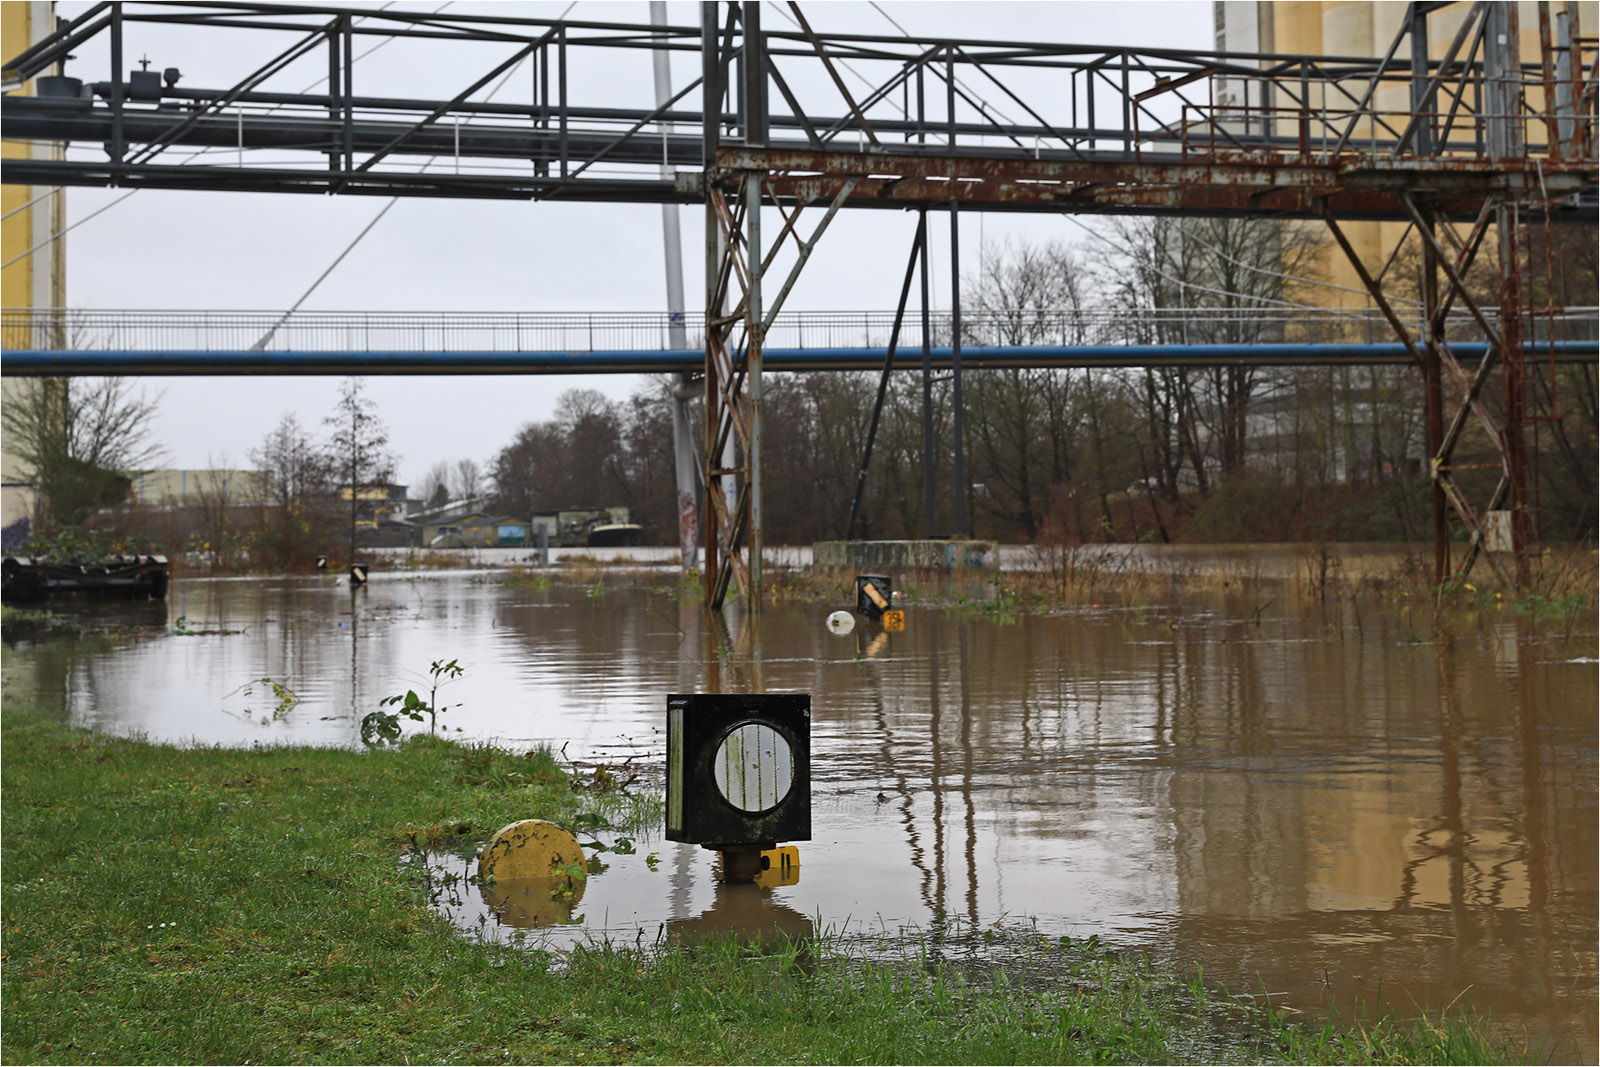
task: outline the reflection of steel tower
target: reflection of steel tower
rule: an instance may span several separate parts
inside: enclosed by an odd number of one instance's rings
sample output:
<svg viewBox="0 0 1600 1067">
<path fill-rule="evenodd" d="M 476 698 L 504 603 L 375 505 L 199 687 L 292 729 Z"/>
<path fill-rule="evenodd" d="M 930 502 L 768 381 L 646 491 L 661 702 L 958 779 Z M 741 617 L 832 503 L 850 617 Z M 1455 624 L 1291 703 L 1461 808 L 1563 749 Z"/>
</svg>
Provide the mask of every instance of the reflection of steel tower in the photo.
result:
<svg viewBox="0 0 1600 1067">
<path fill-rule="evenodd" d="M 3 186 L 3 220 L 0 232 L 0 291 L 4 308 L 53 309 L 65 307 L 64 245 L 54 237 L 60 233 L 64 218 L 64 188 L 8 184 Z M 4 39 L 10 47 L 19 42 L 37 43 L 55 29 L 54 2 L 29 1 L 0 5 Z M 8 526 L 31 514 L 34 496 L 30 473 L 19 458 L 6 449 L 0 463 L 4 489 L 0 489 L 0 526 Z M 64 152 L 59 142 L 6 140 L 3 146 L 3 159 L 59 159 Z M 34 338 L 35 343 L 65 347 L 65 337 Z M 36 87 L 31 79 L 14 92 L 33 96 Z M 7 400 L 16 383 L 8 379 L 3 386 Z M 46 325 L 47 333 L 60 333 L 58 327 Z M 46 73 L 59 73 L 58 65 Z"/>
</svg>

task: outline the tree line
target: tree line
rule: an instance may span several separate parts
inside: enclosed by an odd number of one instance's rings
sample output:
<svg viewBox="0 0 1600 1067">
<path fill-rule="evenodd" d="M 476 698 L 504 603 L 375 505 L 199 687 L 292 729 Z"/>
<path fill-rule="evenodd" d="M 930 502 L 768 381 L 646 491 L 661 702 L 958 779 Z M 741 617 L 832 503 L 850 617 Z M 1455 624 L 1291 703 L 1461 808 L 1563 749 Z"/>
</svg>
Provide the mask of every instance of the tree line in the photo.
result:
<svg viewBox="0 0 1600 1067">
<path fill-rule="evenodd" d="M 962 384 L 965 530 L 955 530 L 954 381 L 941 373 L 928 391 L 933 528 L 928 529 L 923 448 L 924 388 L 919 371 L 891 373 L 855 535 L 880 539 L 962 534 L 1006 540 L 1425 540 L 1430 529 L 1422 376 L 1411 366 L 1254 366 L 1221 362 L 1205 366 L 966 369 Z M 1222 219 L 1127 218 L 1098 230 L 1093 244 L 1015 243 L 985 250 L 977 274 L 963 279 L 963 345 L 1101 344 L 1226 345 L 1273 341 L 1390 340 L 1367 316 L 1326 311 L 1325 244 L 1307 225 Z M 672 543 L 677 529 L 669 383 L 656 378 L 621 402 L 581 388 L 562 393 L 549 420 L 522 425 L 493 457 L 436 464 L 412 495 L 435 508 L 455 501 L 522 518 L 572 507 L 626 506 L 655 543 Z M 384 425 L 358 379 L 347 379 L 320 439 L 287 413 L 249 457 L 271 486 L 255 520 L 218 507 L 207 544 L 241 544 L 264 565 L 294 565 L 341 542 L 354 554 L 359 502 L 338 487 L 387 483 L 395 466 Z M 765 379 L 765 535 L 768 543 L 803 543 L 844 537 L 878 386 L 877 373 L 767 374 Z M 160 458 L 145 432 L 154 406 L 116 380 L 59 379 L 17 383 L 4 412 L 10 448 L 34 469 L 45 528 L 78 525 L 128 494 L 128 475 Z M 1597 423 L 1593 364 L 1545 367 L 1531 376 L 1532 499 L 1542 537 L 1565 540 L 1596 535 Z M 1529 304 L 1588 305 L 1596 288 L 1593 231 L 1529 228 L 1528 261 L 1558 264 L 1524 287 Z M 1487 499 L 1498 474 L 1498 452 L 1475 420 L 1457 448 L 1458 482 L 1476 499 Z M 1488 251 L 1467 280 L 1483 304 L 1495 303 L 1499 266 Z M 1416 299 L 1414 252 L 1391 263 L 1395 300 Z M 1498 414 L 1500 391 L 1493 379 L 1482 400 Z"/>
<path fill-rule="evenodd" d="M 1255 366 L 1221 363 L 1215 366 L 966 370 L 962 376 L 967 530 L 955 530 L 953 381 L 941 374 L 930 393 L 934 530 L 927 530 L 923 459 L 923 388 L 920 372 L 894 372 L 889 383 L 855 536 L 902 538 L 963 533 L 1006 540 L 1424 540 L 1431 535 L 1422 375 L 1411 366 Z M 964 279 L 964 345 L 1120 343 L 1222 345 L 1277 341 L 1389 341 L 1393 334 L 1369 315 L 1326 314 L 1325 244 L 1308 225 L 1222 219 L 1139 218 L 1116 221 L 1090 246 L 1027 242 L 985 251 L 977 276 Z M 518 515 L 581 502 L 626 504 L 658 542 L 670 543 L 676 528 L 667 387 L 651 382 L 620 404 L 593 392 L 567 392 L 550 421 L 526 424 L 488 465 L 491 506 Z M 770 544 L 844 538 L 877 386 L 875 373 L 767 374 L 765 401 L 765 537 Z M 1594 367 L 1583 364 L 1536 372 L 1539 418 L 1531 420 L 1537 517 L 1543 537 L 1564 540 L 1595 536 L 1597 475 Z M 1529 259 L 1559 259 L 1561 274 L 1536 300 L 1583 305 L 1594 291 L 1593 235 L 1568 232 L 1559 257 L 1531 247 Z M 1458 481 L 1476 499 L 1488 499 L 1499 471 L 1496 445 L 1474 420 L 1457 451 Z M 1484 305 L 1495 304 L 1499 267 L 1484 255 L 1468 282 Z M 1403 281 L 1390 287 L 1401 302 L 1417 293 Z M 1483 399 L 1497 411 L 1500 391 L 1493 380 Z M 1395 277 L 1416 277 L 1402 256 Z"/>
<path fill-rule="evenodd" d="M 223 477 L 197 478 L 186 505 L 141 506 L 131 499 L 134 476 L 158 467 L 165 452 L 149 435 L 156 404 L 121 378 L 22 379 L 9 384 L 3 418 L 9 448 L 28 469 L 36 498 L 26 533 L 7 540 L 35 552 L 93 553 L 111 548 L 194 550 L 223 565 L 247 560 L 269 567 L 297 567 L 340 548 L 353 560 L 365 500 L 344 487 L 382 485 L 392 480 L 396 457 L 388 449 L 387 429 L 359 378 L 344 379 L 334 408 L 323 421 L 328 435 L 319 438 L 288 412 L 248 456 L 255 468 L 240 486 Z"/>
</svg>

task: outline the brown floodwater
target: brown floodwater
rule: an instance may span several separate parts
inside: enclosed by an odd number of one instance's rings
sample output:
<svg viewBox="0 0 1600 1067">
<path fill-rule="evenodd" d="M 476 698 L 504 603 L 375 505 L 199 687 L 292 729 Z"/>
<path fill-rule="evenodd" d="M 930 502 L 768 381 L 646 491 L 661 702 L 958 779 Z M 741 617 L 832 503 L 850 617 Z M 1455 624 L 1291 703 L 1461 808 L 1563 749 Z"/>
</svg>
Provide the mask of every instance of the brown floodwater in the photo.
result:
<svg viewBox="0 0 1600 1067">
<path fill-rule="evenodd" d="M 605 853 L 575 899 L 551 909 L 548 891 L 503 900 L 447 875 L 471 873 L 469 857 L 444 857 L 439 907 L 465 930 L 559 948 L 585 938 L 652 943 L 723 929 L 832 932 L 925 951 L 929 932 L 951 957 L 981 958 L 983 928 L 1030 922 L 1047 936 L 1092 936 L 1312 1015 L 1386 1004 L 1405 1014 L 1470 1004 L 1529 1037 L 1534 1058 L 1593 1063 L 1597 1054 L 1597 666 L 1595 618 L 1531 617 L 1506 609 L 1460 625 L 1448 643 L 1430 641 L 1427 611 L 1301 601 L 1268 579 L 1135 605 L 1083 602 L 1048 614 L 1010 615 L 984 607 L 981 583 L 960 607 L 908 595 L 906 631 L 889 635 L 868 624 L 836 637 L 823 624 L 835 604 L 770 605 L 758 622 L 733 610 L 720 618 L 679 600 L 671 571 L 508 586 L 497 571 L 379 575 L 357 593 L 332 577 L 175 581 L 166 605 L 49 605 L 60 616 L 49 629 L 8 628 L 4 676 L 8 690 L 63 703 L 76 725 L 184 743 L 358 745 L 359 717 L 421 680 L 431 659 L 458 659 L 467 672 L 441 693 L 451 734 L 520 749 L 547 743 L 575 760 L 660 767 L 667 692 L 803 691 L 812 694 L 813 841 L 800 843 L 799 881 L 775 888 L 719 886 L 710 852 L 639 833 L 634 854 Z M 263 677 L 289 685 L 300 702 L 283 708 Z"/>
</svg>

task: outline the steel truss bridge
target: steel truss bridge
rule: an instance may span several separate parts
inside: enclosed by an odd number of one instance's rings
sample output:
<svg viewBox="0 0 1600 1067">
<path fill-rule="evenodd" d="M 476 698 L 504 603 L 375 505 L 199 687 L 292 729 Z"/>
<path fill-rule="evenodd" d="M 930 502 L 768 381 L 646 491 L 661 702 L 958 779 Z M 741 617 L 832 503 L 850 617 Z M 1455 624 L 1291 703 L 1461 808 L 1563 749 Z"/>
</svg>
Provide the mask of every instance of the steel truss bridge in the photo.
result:
<svg viewBox="0 0 1600 1067">
<path fill-rule="evenodd" d="M 1531 538 L 1527 492 L 1528 374 L 1538 372 L 1539 324 L 1567 311 L 1523 299 L 1552 288 L 1519 251 L 1529 227 L 1595 216 L 1595 51 L 1576 26 L 1576 8 L 1538 4 L 1539 26 L 1519 27 L 1516 4 L 1474 2 L 1449 37 L 1430 40 L 1430 17 L 1449 4 L 1414 2 L 1384 57 L 1198 53 L 1042 43 L 816 32 L 797 3 L 782 11 L 792 25 L 764 25 L 762 5 L 703 3 L 698 26 L 561 21 L 281 4 L 103 2 L 3 64 L 7 88 L 33 83 L 34 95 L 8 94 L 0 120 L 5 138 L 61 145 L 56 157 L 7 161 L 7 183 L 329 194 L 702 204 L 706 218 L 703 358 L 707 597 L 719 607 L 733 584 L 757 607 L 762 585 L 762 371 L 784 304 L 813 249 L 842 209 L 909 209 L 922 214 L 885 353 L 893 367 L 911 284 L 921 276 L 923 390 L 932 364 L 926 212 L 948 212 L 953 263 L 962 211 L 1172 214 L 1320 220 L 1350 262 L 1397 345 L 1426 381 L 1438 576 L 1448 574 L 1451 521 L 1473 532 L 1463 572 L 1482 554 L 1508 582 L 1525 586 Z M 283 46 L 222 88 L 185 87 L 180 68 L 130 70 L 135 48 L 169 63 L 247 35 Z M 449 54 L 474 71 L 449 89 L 418 93 L 422 71 L 392 87 L 356 64 L 367 49 L 391 41 Z M 1468 420 L 1478 420 L 1501 451 L 1502 480 L 1487 502 L 1470 503 L 1453 478 L 1451 459 Z M 1404 221 L 1406 233 L 1381 267 L 1361 261 L 1343 227 L 1372 219 Z M 1421 245 L 1421 321 L 1390 298 L 1397 253 L 1407 241 Z M 957 485 L 962 483 L 960 375 L 963 355 L 959 270 L 952 270 L 950 363 L 953 369 Z M 1478 302 L 1463 279 L 1493 232 L 1502 275 L 1497 307 Z M 1513 537 L 1509 562 L 1484 553 L 1485 510 L 1506 512 Z M 674 53 L 694 58 L 700 75 L 674 90 L 661 74 Z M 648 57 L 656 76 L 654 97 L 618 73 Z M 1480 359 L 1451 330 L 1458 310 L 1477 328 Z M 1538 60 L 1521 61 L 1520 37 L 1538 33 Z M 1494 370 L 1503 399 L 1497 412 L 1482 401 Z M 47 372 L 92 371 L 92 352 Z M 322 75 L 312 88 L 296 88 L 309 66 Z M 959 491 L 955 527 L 966 527 Z"/>
</svg>

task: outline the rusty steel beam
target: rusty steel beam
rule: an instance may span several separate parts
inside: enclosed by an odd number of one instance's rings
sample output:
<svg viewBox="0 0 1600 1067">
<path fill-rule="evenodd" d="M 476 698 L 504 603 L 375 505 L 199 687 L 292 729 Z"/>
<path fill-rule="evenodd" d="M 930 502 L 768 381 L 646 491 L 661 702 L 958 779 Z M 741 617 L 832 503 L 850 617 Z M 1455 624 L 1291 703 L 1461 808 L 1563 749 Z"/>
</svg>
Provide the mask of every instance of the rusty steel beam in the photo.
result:
<svg viewBox="0 0 1600 1067">
<path fill-rule="evenodd" d="M 712 187 L 708 193 L 708 218 L 715 223 L 717 254 L 708 287 L 708 309 L 734 306 L 724 313 L 709 316 L 706 333 L 708 529 L 707 603 L 720 609 L 733 588 L 757 611 L 761 601 L 761 448 L 760 377 L 765 336 L 816 246 L 844 203 L 852 186 L 848 180 L 806 237 L 798 229 L 806 204 L 778 205 L 785 224 L 763 257 L 759 219 L 765 175 L 750 170 L 728 188 Z M 790 237 L 796 246 L 794 262 L 782 273 L 773 268 L 776 255 Z M 769 271 L 782 283 L 768 305 L 761 292 Z M 714 488 L 722 478 L 733 478 L 739 489 L 732 500 Z M 731 442 L 734 462 L 723 459 Z"/>
<path fill-rule="evenodd" d="M 1382 288 L 1369 272 L 1339 225 L 1335 214 L 1324 205 L 1322 216 L 1335 240 L 1385 318 L 1394 330 L 1398 340 L 1406 347 L 1418 368 L 1426 368 L 1429 362 L 1422 352 L 1418 349 L 1407 328 L 1384 295 Z"/>
<path fill-rule="evenodd" d="M 1506 468 L 1507 495 L 1511 532 L 1511 547 L 1517 590 L 1520 594 L 1529 588 L 1530 573 L 1528 556 L 1533 530 L 1528 514 L 1530 473 L 1525 430 L 1527 418 L 1526 362 L 1522 350 L 1522 286 L 1518 255 L 1518 210 L 1516 204 L 1503 204 L 1497 222 L 1501 264 L 1500 319 L 1501 331 L 1499 339 L 1502 370 L 1504 424 L 1500 445 Z"/>
<path fill-rule="evenodd" d="M 1419 287 L 1427 323 L 1426 352 L 1422 370 L 1424 379 L 1426 448 L 1429 459 L 1429 492 L 1435 556 L 1435 583 L 1441 586 L 1450 571 L 1449 528 L 1447 509 L 1449 502 L 1437 457 L 1441 455 L 1444 437 L 1442 380 L 1440 358 L 1440 340 L 1444 334 L 1444 319 L 1440 312 L 1441 302 L 1439 290 L 1437 258 L 1432 245 L 1423 240 L 1420 267 Z M 1413 222 L 1408 229 L 1433 228 L 1434 222 L 1431 216 L 1421 223 Z M 1403 236 L 1396 247 L 1396 254 L 1407 237 Z"/>
<path fill-rule="evenodd" d="M 1477 416 L 1492 440 L 1503 445 L 1505 430 L 1480 398 L 1482 388 L 1498 358 L 1502 363 L 1508 358 L 1502 333 L 1492 327 L 1467 290 L 1464 279 L 1477 249 L 1476 240 L 1469 242 L 1453 267 L 1449 262 L 1430 225 L 1425 225 L 1424 217 L 1409 197 L 1406 202 L 1425 244 L 1426 262 L 1431 262 L 1443 271 L 1450 284 L 1450 293 L 1430 315 L 1437 351 L 1442 362 L 1463 392 L 1463 398 L 1449 429 L 1435 451 L 1436 460 L 1446 467 L 1465 424 L 1469 410 Z M 1452 300 L 1458 299 L 1466 306 L 1483 331 L 1491 346 L 1471 378 L 1443 338 L 1443 324 Z M 1482 226 L 1475 228 L 1474 237 L 1482 237 Z"/>
<path fill-rule="evenodd" d="M 1435 477 L 1436 484 L 1443 490 L 1451 505 L 1468 528 L 1474 532 L 1474 544 L 1481 544 L 1483 540 L 1481 523 L 1462 490 L 1448 474 L 1440 474 Z M 1505 568 L 1494 558 L 1492 553 L 1484 552 L 1483 556 L 1508 588 L 1516 588 Z M 1458 576 L 1464 578 L 1470 573 L 1470 567 L 1480 553 L 1471 553 Z"/>
<path fill-rule="evenodd" d="M 1591 177 L 1586 167 L 1558 161 L 1449 159 L 1374 161 L 1363 159 L 1334 164 L 1287 156 L 1256 153 L 1181 160 L 1032 159 L 900 152 L 770 149 L 727 145 L 717 150 L 714 167 L 705 174 L 679 174 L 680 191 L 700 191 L 750 169 L 767 171 L 774 196 L 806 203 L 834 199 L 850 180 L 849 206 L 966 204 L 1084 212 L 1170 209 L 1211 213 L 1316 218 L 1326 207 L 1343 219 L 1409 219 L 1405 196 L 1426 195 L 1442 216 L 1475 218 L 1485 200 L 1519 196 L 1540 190 L 1557 197 L 1578 192 Z"/>
<path fill-rule="evenodd" d="M 1410 328 L 1401 320 L 1343 232 L 1332 212 L 1324 211 L 1324 221 L 1363 284 L 1421 370 L 1427 407 L 1426 422 L 1431 508 L 1433 519 L 1436 581 L 1443 583 L 1450 570 L 1446 508 L 1454 510 L 1479 545 L 1484 537 L 1480 518 L 1451 474 L 1449 462 L 1470 410 L 1477 415 L 1504 458 L 1506 450 L 1504 433 L 1476 395 L 1504 338 L 1496 336 L 1478 369 L 1475 384 L 1467 375 L 1443 337 L 1444 316 L 1437 278 L 1442 268 L 1455 295 L 1475 308 L 1461 281 L 1477 248 L 1476 238 L 1465 243 L 1453 270 L 1433 232 L 1436 219 L 1406 198 L 1413 227 L 1422 237 L 1421 287 L 1427 336 L 1421 338 L 1422 348 L 1412 339 Z M 1465 394 L 1448 430 L 1444 429 L 1441 372 L 1448 367 Z M 1490 556 L 1485 557 L 1510 587 L 1504 568 Z M 1460 573 L 1467 574 L 1480 554 L 1471 552 Z M 1505 478 L 1513 481 L 1510 464 L 1502 462 Z M 1481 217 L 1473 237 L 1481 236 Z"/>
</svg>

